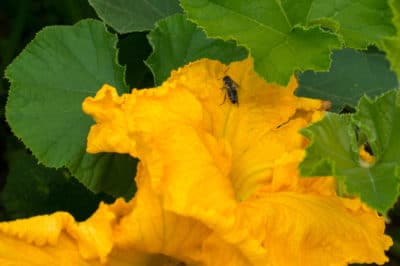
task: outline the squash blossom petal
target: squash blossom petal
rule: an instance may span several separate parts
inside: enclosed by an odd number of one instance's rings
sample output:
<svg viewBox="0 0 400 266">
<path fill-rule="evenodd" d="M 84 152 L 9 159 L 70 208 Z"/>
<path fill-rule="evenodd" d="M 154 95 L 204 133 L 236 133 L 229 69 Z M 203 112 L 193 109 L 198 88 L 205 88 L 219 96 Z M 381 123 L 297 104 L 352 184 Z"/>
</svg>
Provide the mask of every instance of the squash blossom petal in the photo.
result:
<svg viewBox="0 0 400 266">
<path fill-rule="evenodd" d="M 202 59 L 172 72 L 171 77 L 158 88 L 134 90 L 129 94 L 118 95 L 115 89 L 105 84 L 94 97 L 88 97 L 83 104 L 84 111 L 92 116 L 96 122 L 88 136 L 88 152 L 111 152 L 126 153 L 140 159 L 135 179 L 138 189 L 133 199 L 127 203 L 121 199 L 111 205 L 101 204 L 98 210 L 86 221 L 78 223 L 68 214 L 60 212 L 55 214 L 0 224 L 0 261 L 4 264 L 17 261 L 22 265 L 40 265 L 41 260 L 51 265 L 62 257 L 64 265 L 215 265 L 246 266 L 347 265 L 351 263 L 383 263 L 387 261 L 384 251 L 392 244 L 392 239 L 384 234 L 384 219 L 356 198 L 345 198 L 337 196 L 335 180 L 331 177 L 299 178 L 297 167 L 303 156 L 307 142 L 297 131 L 322 117 L 326 102 L 293 96 L 297 83 L 293 77 L 286 88 L 267 83 L 254 72 L 251 58 L 225 66 L 217 61 Z M 237 88 L 238 104 L 232 103 L 223 82 L 223 76 L 229 76 Z M 28 251 L 29 256 L 17 252 L 21 248 Z"/>
</svg>

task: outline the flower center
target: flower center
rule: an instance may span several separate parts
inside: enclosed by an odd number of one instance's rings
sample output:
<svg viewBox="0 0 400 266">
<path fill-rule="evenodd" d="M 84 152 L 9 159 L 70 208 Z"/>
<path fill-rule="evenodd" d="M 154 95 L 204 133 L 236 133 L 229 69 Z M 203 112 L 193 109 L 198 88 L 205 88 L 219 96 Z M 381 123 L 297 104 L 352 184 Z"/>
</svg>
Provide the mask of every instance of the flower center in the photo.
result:
<svg viewBox="0 0 400 266">
<path fill-rule="evenodd" d="M 169 266 L 186 266 L 186 263 L 179 260 L 175 258 L 169 256 L 158 254 L 160 255 L 157 255 L 154 262 L 152 261 L 151 265 Z"/>
</svg>

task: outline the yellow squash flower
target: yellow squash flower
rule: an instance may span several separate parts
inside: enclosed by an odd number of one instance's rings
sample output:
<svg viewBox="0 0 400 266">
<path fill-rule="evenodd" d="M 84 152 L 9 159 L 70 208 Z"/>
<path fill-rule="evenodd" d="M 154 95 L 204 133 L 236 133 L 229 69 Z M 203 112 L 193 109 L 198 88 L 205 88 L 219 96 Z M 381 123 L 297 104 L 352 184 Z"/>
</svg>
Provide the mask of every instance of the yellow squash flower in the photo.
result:
<svg viewBox="0 0 400 266">
<path fill-rule="evenodd" d="M 384 253 L 393 242 L 384 233 L 385 224 L 382 217 L 355 198 L 342 198 L 337 195 L 333 177 L 299 178 L 297 167 L 303 156 L 307 142 L 297 131 L 323 116 L 323 101 L 294 97 L 293 92 L 298 85 L 293 77 L 287 87 L 268 84 L 255 73 L 250 59 L 227 66 L 217 61 L 202 59 L 171 73 L 171 77 L 158 88 L 137 90 L 119 97 L 112 86 L 104 85 L 94 98 L 90 97 L 83 102 L 83 110 L 96 120 L 88 136 L 88 152 L 110 152 L 127 153 L 140 159 L 136 179 L 138 191 L 130 203 L 120 199 L 111 205 L 101 204 L 98 210 L 86 221 L 78 223 L 66 212 L 0 224 L 0 265 L 115 265 L 272 266 L 294 266 L 347 265 L 351 263 L 385 263 L 387 259 Z M 233 103 L 223 82 L 224 76 L 229 76 L 237 91 L 238 103 Z"/>
</svg>

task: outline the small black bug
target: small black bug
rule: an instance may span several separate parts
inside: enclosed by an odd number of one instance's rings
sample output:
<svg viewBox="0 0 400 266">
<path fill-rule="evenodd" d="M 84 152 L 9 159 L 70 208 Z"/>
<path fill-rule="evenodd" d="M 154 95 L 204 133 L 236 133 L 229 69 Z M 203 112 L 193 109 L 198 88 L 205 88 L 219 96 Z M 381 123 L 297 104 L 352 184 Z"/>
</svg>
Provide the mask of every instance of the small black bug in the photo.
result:
<svg viewBox="0 0 400 266">
<path fill-rule="evenodd" d="M 239 86 L 232 78 L 226 75 L 226 76 L 223 77 L 223 88 L 221 88 L 226 90 L 226 94 L 225 94 L 223 103 L 222 104 L 224 103 L 226 99 L 226 95 L 228 95 L 228 97 L 230 100 L 232 104 L 236 104 L 239 105 L 237 90 Z"/>
</svg>

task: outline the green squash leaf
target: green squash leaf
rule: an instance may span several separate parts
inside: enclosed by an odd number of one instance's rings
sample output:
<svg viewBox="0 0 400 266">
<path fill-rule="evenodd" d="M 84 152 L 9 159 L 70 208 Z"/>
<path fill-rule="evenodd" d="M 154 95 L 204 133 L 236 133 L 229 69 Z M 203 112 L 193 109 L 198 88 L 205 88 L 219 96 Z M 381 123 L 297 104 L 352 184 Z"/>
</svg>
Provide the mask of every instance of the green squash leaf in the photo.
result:
<svg viewBox="0 0 400 266">
<path fill-rule="evenodd" d="M 267 0 L 242 1 L 236 0 L 231 1 L 213 0 L 181 0 L 182 6 L 189 17 L 206 30 L 208 36 L 220 38 L 227 40 L 232 39 L 237 40 L 238 44 L 245 46 L 249 49 L 254 61 L 255 70 L 268 81 L 286 85 L 294 71 L 298 69 L 312 69 L 320 71 L 329 69 L 331 49 L 340 47 L 340 42 L 334 34 L 322 30 L 319 26 L 305 27 L 295 24 L 290 21 L 289 15 L 277 1 Z"/>
<path fill-rule="evenodd" d="M 127 33 L 137 31 L 144 31 L 152 29 L 155 23 L 159 20 L 173 14 L 181 12 L 178 0 L 115 0 L 111 1 L 107 0 L 89 0 L 90 5 L 92 5 L 100 18 L 106 23 L 112 26 L 118 33 Z"/>
<path fill-rule="evenodd" d="M 400 1 L 396 0 L 389 0 L 390 5 L 394 14 L 393 20 L 393 24 L 394 24 L 397 30 L 397 32 L 396 36 L 394 36 L 383 39 L 382 43 L 382 47 L 383 49 L 386 53 L 389 60 L 390 61 L 392 70 L 396 72 L 397 75 L 400 79 Z"/>
<path fill-rule="evenodd" d="M 342 115 L 327 113 L 322 120 L 302 130 L 301 133 L 312 141 L 306 150 L 308 154 L 299 167 L 302 176 L 318 176 L 331 175 L 337 178 L 340 187 L 346 193 L 359 196 L 363 201 L 380 212 L 385 214 L 394 204 L 399 195 L 400 167 L 400 114 L 400 91 L 392 90 L 373 100 L 365 96 L 361 98 L 355 114 Z M 361 145 L 366 143 L 370 145 L 375 161 L 371 163 L 366 162 L 360 158 L 358 150 Z"/>
<path fill-rule="evenodd" d="M 241 60 L 247 57 L 247 51 L 242 47 L 237 47 L 234 41 L 225 42 L 221 40 L 211 39 L 207 39 L 205 33 L 193 23 L 187 20 L 185 16 L 178 14 L 157 22 L 156 28 L 149 33 L 148 38 L 153 48 L 154 52 L 146 61 L 152 70 L 155 78 L 155 83 L 159 85 L 170 76 L 171 71 L 198 59 L 205 58 L 216 59 L 226 64 L 235 61 Z"/>
<path fill-rule="evenodd" d="M 108 202 L 112 202 L 113 198 L 104 194 L 95 195 L 76 180 L 76 179 L 69 175 L 67 170 L 60 169 L 58 170 L 47 168 L 37 163 L 33 156 L 23 152 L 19 152 L 16 156 L 15 154 L 10 162 L 9 174 L 7 177 L 7 181 L 3 191 L 1 199 L 9 219 L 25 218 L 37 215 L 48 214 L 57 211 L 65 211 L 71 213 L 77 220 L 83 220 L 89 217 L 97 208 L 100 201 L 104 200 Z"/>
<path fill-rule="evenodd" d="M 13 132 L 27 146 L 43 165 L 56 168 L 65 167 L 86 186 L 94 192 L 102 191 L 112 195 L 130 197 L 134 192 L 133 178 L 136 170 L 136 161 L 127 155 L 111 154 L 100 154 L 92 155 L 85 152 L 87 135 L 90 127 L 93 123 L 92 119 L 83 113 L 81 105 L 85 97 L 93 96 L 105 82 L 117 88 L 120 93 L 127 92 L 128 88 L 124 82 L 124 68 L 117 64 L 116 36 L 107 32 L 101 22 L 94 20 L 84 20 L 72 26 L 53 26 L 44 28 L 13 62 L 6 70 L 6 76 L 11 83 L 11 87 L 6 108 L 6 117 Z"/>
<path fill-rule="evenodd" d="M 331 112 L 339 112 L 346 106 L 355 107 L 361 96 L 365 94 L 371 97 L 377 96 L 385 92 L 398 86 L 398 82 L 395 74 L 390 70 L 390 66 L 384 55 L 378 52 L 362 52 L 350 49 L 345 49 L 333 52 L 332 63 L 329 72 L 323 73 L 316 73 L 312 71 L 306 71 L 298 76 L 299 87 L 296 91 L 297 96 L 329 100 L 332 104 Z"/>
<path fill-rule="evenodd" d="M 268 81 L 286 84 L 295 70 L 307 70 L 324 71 L 329 68 L 331 50 L 343 46 L 363 49 L 372 44 L 379 44 L 382 38 L 395 35 L 395 30 L 391 22 L 392 14 L 386 1 L 378 0 L 363 1 L 343 0 L 339 1 L 329 0 L 285 0 L 281 1 L 265 0 L 244 1 L 236 0 L 229 1 L 217 0 L 181 0 L 182 6 L 189 17 L 205 29 L 208 36 L 221 38 L 225 40 L 232 39 L 237 40 L 238 44 L 247 47 L 254 59 L 255 70 Z"/>
<path fill-rule="evenodd" d="M 383 43 L 383 49 L 384 49 L 391 64 L 391 69 L 396 72 L 398 78 L 400 78 L 400 36 L 398 36 L 398 37 L 385 40 Z"/>
<path fill-rule="evenodd" d="M 286 10 L 288 17 L 292 24 L 310 25 L 317 24 L 336 32 L 340 35 L 346 47 L 361 49 L 365 49 L 372 44 L 379 44 L 383 37 L 392 36 L 395 32 L 391 19 L 392 13 L 387 1 L 377 0 L 359 1 L 361 0 L 307 0 L 303 1 L 289 0 L 283 0 L 282 5 L 283 9 Z"/>
</svg>

